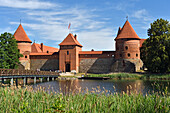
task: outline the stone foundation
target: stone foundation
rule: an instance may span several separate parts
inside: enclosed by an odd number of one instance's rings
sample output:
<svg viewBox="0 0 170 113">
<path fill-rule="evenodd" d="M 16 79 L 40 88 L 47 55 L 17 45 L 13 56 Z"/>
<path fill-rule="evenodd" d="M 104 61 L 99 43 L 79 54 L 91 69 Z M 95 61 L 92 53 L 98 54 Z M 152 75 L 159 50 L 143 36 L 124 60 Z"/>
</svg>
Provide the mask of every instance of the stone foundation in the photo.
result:
<svg viewBox="0 0 170 113">
<path fill-rule="evenodd" d="M 143 64 L 142 60 L 138 59 L 118 59 L 120 60 L 116 60 L 116 62 L 112 65 L 111 70 L 111 72 L 135 72 L 139 70 L 140 70 L 140 69 L 143 65 Z"/>
<path fill-rule="evenodd" d="M 98 58 L 94 59 L 81 59 L 79 68 L 79 72 L 82 73 L 103 73 L 120 72 L 135 72 L 139 70 L 140 70 L 140 69 L 143 65 L 143 64 L 142 60 L 138 59 L 117 59 L 119 60 L 112 58 L 101 58 L 97 59 Z"/>
<path fill-rule="evenodd" d="M 99 59 L 95 58 L 97 59 L 81 59 L 79 68 L 79 72 L 82 73 L 87 73 L 85 72 L 90 73 L 108 73 L 112 70 L 109 70 L 112 68 L 110 68 L 115 61 L 115 59 L 113 58 L 97 58 Z"/>
<path fill-rule="evenodd" d="M 31 59 L 31 70 L 35 70 L 39 69 L 45 71 L 50 71 L 51 70 L 52 71 L 59 70 L 59 60 L 57 59 Z"/>
<path fill-rule="evenodd" d="M 30 70 L 30 60 L 29 59 L 27 60 L 20 60 L 21 65 L 20 63 L 19 68 L 19 69 Z"/>
</svg>

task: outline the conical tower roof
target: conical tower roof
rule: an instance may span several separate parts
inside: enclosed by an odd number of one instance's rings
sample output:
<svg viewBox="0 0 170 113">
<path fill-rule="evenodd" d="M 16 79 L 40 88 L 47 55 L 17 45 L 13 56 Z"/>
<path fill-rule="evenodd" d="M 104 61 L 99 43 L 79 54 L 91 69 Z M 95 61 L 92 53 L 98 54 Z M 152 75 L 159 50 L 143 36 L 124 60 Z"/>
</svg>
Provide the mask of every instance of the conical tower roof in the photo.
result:
<svg viewBox="0 0 170 113">
<path fill-rule="evenodd" d="M 32 43 L 32 42 L 27 35 L 21 24 L 20 24 L 15 33 L 14 34 L 15 39 L 20 42 L 27 42 Z"/>
<path fill-rule="evenodd" d="M 117 37 L 119 35 L 121 31 L 121 27 L 120 26 L 118 30 Z"/>
<path fill-rule="evenodd" d="M 78 39 L 74 39 L 76 38 L 72 35 L 74 34 L 69 33 L 67 37 L 59 44 L 60 46 L 65 45 L 75 45 L 83 47 L 82 46 L 77 40 Z"/>
<path fill-rule="evenodd" d="M 127 20 L 124 25 L 122 29 L 119 28 L 118 34 L 116 38 L 115 39 L 115 40 L 119 39 L 132 38 L 139 39 L 140 40 L 139 36 L 138 36 L 132 27 L 128 20 Z"/>
</svg>

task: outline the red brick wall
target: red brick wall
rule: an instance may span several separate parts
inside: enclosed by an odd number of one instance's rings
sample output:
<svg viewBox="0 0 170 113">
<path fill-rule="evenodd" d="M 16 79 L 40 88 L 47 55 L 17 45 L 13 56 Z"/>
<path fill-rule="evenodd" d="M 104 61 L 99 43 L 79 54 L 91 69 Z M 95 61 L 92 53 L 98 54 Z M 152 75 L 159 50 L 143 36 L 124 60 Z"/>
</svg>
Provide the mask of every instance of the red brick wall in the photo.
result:
<svg viewBox="0 0 170 113">
<path fill-rule="evenodd" d="M 31 43 L 18 43 L 18 49 L 19 49 L 21 54 L 23 54 L 23 58 L 22 56 L 19 60 L 28 60 L 29 58 L 29 54 L 31 51 Z M 27 58 L 25 58 L 26 55 Z"/>
<path fill-rule="evenodd" d="M 59 57 L 59 68 L 61 71 L 65 71 L 66 69 L 66 63 L 70 63 L 70 70 L 76 70 L 78 72 L 79 61 L 79 57 L 78 55 L 79 51 L 83 50 L 80 48 L 82 47 L 76 46 L 60 46 Z M 68 50 L 69 54 L 67 56 L 67 52 Z"/>
<path fill-rule="evenodd" d="M 89 50 L 89 54 L 79 54 L 80 61 L 82 59 L 90 59 L 103 58 L 114 58 L 115 56 L 115 51 L 103 51 L 102 54 L 90 54 L 90 52 Z"/>
<path fill-rule="evenodd" d="M 57 54 L 55 55 L 32 55 L 31 54 L 30 59 L 59 59 L 59 55 Z"/>
<path fill-rule="evenodd" d="M 20 43 L 22 42 L 18 42 L 18 48 L 20 52 L 23 56 L 24 57 L 19 58 L 19 59 L 21 63 L 24 67 L 24 68 L 29 70 L 30 68 L 30 56 L 29 55 L 31 51 L 31 43 L 25 42 L 27 43 L 24 42 Z"/>
<path fill-rule="evenodd" d="M 115 58 L 118 59 L 122 59 L 120 58 L 125 59 L 140 59 L 140 40 L 130 39 L 118 39 L 120 40 L 116 40 L 116 54 Z"/>
</svg>

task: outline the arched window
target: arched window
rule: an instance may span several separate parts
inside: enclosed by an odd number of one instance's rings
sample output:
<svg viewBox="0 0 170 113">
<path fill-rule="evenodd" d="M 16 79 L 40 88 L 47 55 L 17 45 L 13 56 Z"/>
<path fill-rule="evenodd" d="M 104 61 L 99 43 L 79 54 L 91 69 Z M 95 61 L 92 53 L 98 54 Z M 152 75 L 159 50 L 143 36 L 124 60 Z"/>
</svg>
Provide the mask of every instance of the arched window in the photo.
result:
<svg viewBox="0 0 170 113">
<path fill-rule="evenodd" d="M 128 50 L 128 46 L 125 46 L 125 49 Z"/>
<path fill-rule="evenodd" d="M 25 58 L 27 58 L 27 55 L 25 55 Z"/>
<path fill-rule="evenodd" d="M 67 51 L 67 55 L 69 55 L 69 51 Z"/>
<path fill-rule="evenodd" d="M 130 53 L 128 53 L 128 57 L 130 57 Z"/>
<path fill-rule="evenodd" d="M 136 57 L 138 57 L 138 54 L 136 54 Z"/>
</svg>

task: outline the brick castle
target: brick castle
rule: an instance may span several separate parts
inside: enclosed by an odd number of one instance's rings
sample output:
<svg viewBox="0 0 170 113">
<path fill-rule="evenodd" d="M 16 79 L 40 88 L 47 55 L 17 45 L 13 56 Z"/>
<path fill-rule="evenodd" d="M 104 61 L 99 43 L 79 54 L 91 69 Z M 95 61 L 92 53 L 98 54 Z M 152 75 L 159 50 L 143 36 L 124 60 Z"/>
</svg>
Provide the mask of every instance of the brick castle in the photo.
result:
<svg viewBox="0 0 170 113">
<path fill-rule="evenodd" d="M 23 28 L 21 24 L 19 26 L 14 34 L 15 39 L 16 39 L 18 44 L 18 48 L 20 52 L 23 56 L 20 60 L 21 63 L 20 68 L 24 69 L 33 70 L 37 70 L 37 69 L 49 71 L 60 70 L 64 72 L 69 72 L 75 70 L 73 71 L 84 73 L 88 72 L 89 73 L 99 73 L 122 72 L 134 72 L 138 70 L 143 66 L 143 62 L 140 58 L 140 48 L 145 39 L 141 39 L 136 33 L 130 24 L 128 20 L 127 20 L 122 28 L 120 26 L 118 30 L 117 37 L 115 38 L 116 44 L 116 51 L 93 51 L 95 50 L 87 51 L 82 51 L 82 47 L 83 47 L 78 41 L 77 35 L 74 35 L 70 33 L 68 35 L 59 45 L 60 47 L 59 49 L 57 48 L 46 46 L 42 43 L 40 44 L 34 43 L 31 45 L 32 42 L 27 35 Z"/>
</svg>

